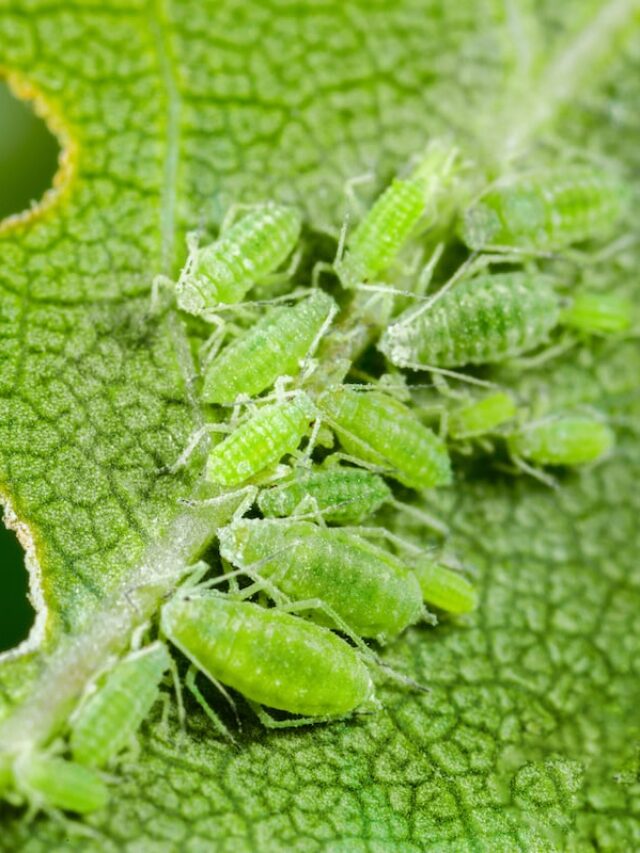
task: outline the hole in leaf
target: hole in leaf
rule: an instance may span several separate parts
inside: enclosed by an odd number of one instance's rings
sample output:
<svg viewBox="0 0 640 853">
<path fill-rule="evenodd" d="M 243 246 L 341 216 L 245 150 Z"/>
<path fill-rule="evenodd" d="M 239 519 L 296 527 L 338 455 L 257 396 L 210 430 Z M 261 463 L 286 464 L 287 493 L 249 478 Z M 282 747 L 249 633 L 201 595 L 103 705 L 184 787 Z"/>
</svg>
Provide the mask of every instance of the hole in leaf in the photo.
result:
<svg viewBox="0 0 640 853">
<path fill-rule="evenodd" d="M 32 203 L 41 199 L 46 190 L 52 186 L 54 174 L 58 171 L 60 147 L 58 141 L 41 118 L 36 115 L 29 102 L 18 99 L 10 90 L 6 83 L 0 80 L 0 219 L 29 209 Z"/>
<path fill-rule="evenodd" d="M 13 531 L 6 528 L 2 522 L 0 512 L 0 652 L 13 648 L 26 639 L 35 620 L 35 612 L 27 597 L 29 579 L 24 559 L 25 555 Z"/>
</svg>

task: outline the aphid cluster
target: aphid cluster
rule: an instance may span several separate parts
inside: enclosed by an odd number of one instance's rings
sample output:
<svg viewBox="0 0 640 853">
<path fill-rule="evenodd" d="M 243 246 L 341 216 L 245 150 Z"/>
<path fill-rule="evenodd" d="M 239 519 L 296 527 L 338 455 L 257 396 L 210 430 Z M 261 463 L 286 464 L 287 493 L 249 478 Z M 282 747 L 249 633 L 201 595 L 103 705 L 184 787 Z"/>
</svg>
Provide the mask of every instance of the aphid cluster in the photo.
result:
<svg viewBox="0 0 640 853">
<path fill-rule="evenodd" d="M 289 275 L 278 270 L 297 247 L 302 224 L 301 212 L 272 202 L 247 209 L 208 246 L 189 242 L 189 257 L 175 288 L 178 306 L 216 328 L 200 352 L 200 396 L 209 421 L 178 457 L 174 467 L 203 463 L 202 477 L 215 501 L 232 493 L 243 499 L 237 513 L 217 534 L 217 574 L 207 562 L 175 575 L 183 578 L 149 630 L 157 636 L 98 674 L 54 746 L 0 763 L 0 788 L 6 797 L 38 807 L 87 812 L 104 806 L 108 793 L 99 771 L 116 763 L 157 700 L 169 701 L 161 681 L 172 673 L 181 718 L 185 715 L 171 647 L 191 663 L 184 682 L 222 735 L 231 735 L 200 692 L 196 678 L 203 676 L 229 698 L 228 687 L 243 695 L 266 725 L 280 727 L 332 720 L 379 706 L 373 674 L 378 669 L 412 689 L 423 688 L 380 663 L 374 644 L 395 640 L 413 624 L 436 621 L 428 605 L 441 615 L 462 616 L 476 608 L 476 592 L 466 575 L 446 557 L 446 526 L 414 505 L 421 492 L 450 485 L 462 454 L 497 453 L 510 471 L 524 471 L 553 486 L 548 469 L 596 463 L 612 451 L 615 437 L 601 414 L 589 411 L 548 411 L 537 401 L 523 399 L 517 387 L 497 387 L 488 369 L 507 362 L 516 373 L 590 337 L 627 334 L 631 323 L 629 304 L 613 294 L 570 290 L 544 254 L 591 241 L 611 231 L 624 194 L 610 178 L 585 167 L 504 178 L 466 203 L 464 169 L 451 145 L 432 142 L 404 178 L 395 178 L 352 231 L 343 228 L 335 263 L 317 262 L 334 277 L 322 288 L 317 277 L 274 298 L 250 299 L 252 288 Z M 423 256 L 435 225 L 455 243 L 457 232 L 472 253 L 455 275 L 424 294 L 444 246 L 433 249 L 425 271 L 407 269 L 406 258 Z M 412 514 L 425 525 L 423 542 L 397 538 L 383 523 L 397 513 Z M 451 204 L 441 205 L 447 193 L 458 203 L 459 222 L 451 222 Z M 274 719 L 262 706 L 291 715 Z"/>
</svg>

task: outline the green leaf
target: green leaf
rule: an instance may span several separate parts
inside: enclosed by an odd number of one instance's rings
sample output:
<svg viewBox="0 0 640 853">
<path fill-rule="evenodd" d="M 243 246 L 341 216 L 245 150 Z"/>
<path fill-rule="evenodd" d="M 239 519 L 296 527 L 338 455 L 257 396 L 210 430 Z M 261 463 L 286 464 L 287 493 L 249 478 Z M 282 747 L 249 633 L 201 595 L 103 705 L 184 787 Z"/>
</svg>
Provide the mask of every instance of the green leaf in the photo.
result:
<svg viewBox="0 0 640 853">
<path fill-rule="evenodd" d="M 0 230 L 0 484 L 17 518 L 47 605 L 32 649 L 4 660 L 0 670 L 0 749 L 45 738 L 60 724 L 95 666 L 127 643 L 132 627 L 154 610 L 180 564 L 225 514 L 179 510 L 177 500 L 192 493 L 197 464 L 179 477 L 166 474 L 201 417 L 191 389 L 192 366 L 184 330 L 171 310 L 152 318 L 148 293 L 155 274 L 175 274 L 185 257 L 184 230 L 217 223 L 230 203 L 273 197 L 301 204 L 313 229 L 340 226 L 345 179 L 374 169 L 379 184 L 433 135 L 447 133 L 492 173 L 512 151 L 530 152 L 543 140 L 566 158 L 571 145 L 614 159 L 638 194 L 639 16 L 634 0 L 508 3 L 490 0 L 311 3 L 197 0 L 52 4 L 42 0 L 7 0 L 0 8 L 3 64 L 23 95 L 35 93 L 68 152 L 56 194 L 28 218 Z M 463 561 L 477 567 L 482 606 L 467 622 L 411 631 L 388 649 L 387 660 L 433 686 L 425 697 L 384 687 L 385 712 L 345 723 L 273 735 L 246 719 L 238 749 L 221 742 L 191 706 L 186 735 L 150 721 L 142 733 L 140 757 L 122 764 L 109 811 L 86 820 L 96 836 L 76 836 L 45 816 L 26 826 L 21 811 L 1 806 L 3 849 L 185 850 L 620 850 L 640 847 L 640 797 L 638 495 L 637 391 L 640 357 L 634 341 L 581 350 L 551 372 L 532 373 L 524 382 L 554 395 L 559 403 L 592 402 L 614 414 L 621 442 L 614 458 L 600 468 L 564 480 L 560 492 L 470 469 L 428 502 L 453 525 L 453 546 Z M 599 284 L 631 292 L 637 280 L 639 248 L 626 245 L 583 274 Z"/>
</svg>

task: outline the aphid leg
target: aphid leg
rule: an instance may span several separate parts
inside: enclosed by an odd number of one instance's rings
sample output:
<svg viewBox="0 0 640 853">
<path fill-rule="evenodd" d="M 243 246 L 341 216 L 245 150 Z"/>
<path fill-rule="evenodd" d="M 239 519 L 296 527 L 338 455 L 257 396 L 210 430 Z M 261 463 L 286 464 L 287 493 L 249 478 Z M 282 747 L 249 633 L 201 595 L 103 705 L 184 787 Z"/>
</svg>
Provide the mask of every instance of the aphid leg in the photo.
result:
<svg viewBox="0 0 640 853">
<path fill-rule="evenodd" d="M 228 729 L 206 701 L 196 684 L 196 678 L 198 671 L 195 666 L 191 666 L 188 671 L 185 680 L 185 684 L 216 729 L 221 735 L 235 744 L 236 740 Z M 235 711 L 235 704 L 225 689 L 214 679 L 207 672 L 207 676 L 227 699 L 228 699 Z"/>
<path fill-rule="evenodd" d="M 337 629 L 346 635 L 354 644 L 367 662 L 378 667 L 397 681 L 406 686 L 410 686 L 423 692 L 429 692 L 429 688 L 423 686 L 409 677 L 397 672 L 390 666 L 382 661 L 376 653 L 368 647 L 362 638 L 329 606 L 322 600 L 317 598 L 294 602 L 282 608 L 288 612 L 315 610 L 320 610 L 333 621 Z"/>
<path fill-rule="evenodd" d="M 523 459 L 517 456 L 511 456 L 512 461 L 518 470 L 532 477 L 551 489 L 558 490 L 560 487 L 558 483 L 553 477 L 530 465 Z"/>
<path fill-rule="evenodd" d="M 355 190 L 356 187 L 370 183 L 375 179 L 375 174 L 370 171 L 348 179 L 345 183 L 344 191 L 347 199 L 352 210 L 362 217 L 366 214 L 367 208 L 363 202 L 357 197 Z"/>
<path fill-rule="evenodd" d="M 330 468 L 337 466 L 342 461 L 347 462 L 375 473 L 386 475 L 390 474 L 390 469 L 367 461 L 341 451 L 338 451 L 330 455 L 324 463 L 325 467 Z"/>
<path fill-rule="evenodd" d="M 329 274 L 334 277 L 336 276 L 333 263 L 325 261 L 317 261 L 313 267 L 311 279 L 312 288 L 315 289 L 319 288 L 322 274 Z"/>
<path fill-rule="evenodd" d="M 225 424 L 214 424 L 206 424 L 194 432 L 185 449 L 173 465 L 169 466 L 168 473 L 173 474 L 186 465 L 189 459 L 193 454 L 202 440 L 211 433 L 220 432 L 230 432 L 229 426 Z"/>
<path fill-rule="evenodd" d="M 321 510 L 316 498 L 307 493 L 293 509 L 292 515 L 301 518 L 311 518 L 322 527 L 327 527 L 324 516 L 326 513 L 339 507 L 329 507 L 325 510 Z"/>
<path fill-rule="evenodd" d="M 564 341 L 562 341 L 556 345 L 544 350 L 538 354 L 530 357 L 524 356 L 510 359 L 507 364 L 519 370 L 523 370 L 534 369 L 568 352 L 578 344 L 578 340 L 574 338 L 569 337 Z"/>
<path fill-rule="evenodd" d="M 297 249 L 292 256 L 292 258 L 287 268 L 281 271 L 272 273 L 262 278 L 260 283 L 261 289 L 266 288 L 289 281 L 295 274 L 300 264 L 303 254 L 302 249 Z M 284 296 L 290 297 L 289 293 Z"/>
<path fill-rule="evenodd" d="M 418 508 L 406 503 L 392 499 L 387 503 L 404 514 L 411 515 L 427 527 L 440 534 L 442 537 L 447 538 L 450 533 L 449 527 L 442 521 Z"/>
<path fill-rule="evenodd" d="M 169 731 L 169 720 L 171 709 L 171 703 L 170 696 L 165 692 L 159 690 L 158 699 L 162 706 L 161 716 L 159 726 L 160 729 L 166 736 Z"/>
<path fill-rule="evenodd" d="M 365 538 L 382 539 L 396 546 L 402 551 L 417 555 L 423 555 L 424 549 L 411 543 L 382 527 L 350 526 L 342 526 L 341 529 Z"/>
<path fill-rule="evenodd" d="M 156 275 L 152 282 L 149 311 L 149 315 L 153 317 L 158 315 L 164 307 L 164 303 L 168 301 L 168 297 L 172 298 L 175 287 L 175 283 L 165 275 Z M 166 294 L 165 298 L 162 294 L 163 290 Z"/>
<path fill-rule="evenodd" d="M 327 317 L 314 338 L 304 359 L 299 363 L 303 371 L 303 378 L 308 378 L 307 372 L 308 368 L 305 365 L 312 361 L 312 357 L 319 344 L 328 331 L 339 309 L 338 309 L 337 305 L 332 305 Z"/>
<path fill-rule="evenodd" d="M 321 612 L 326 616 L 334 623 L 335 629 L 343 633 L 353 642 L 365 659 L 377 664 L 378 660 L 374 652 L 368 647 L 364 641 L 335 611 L 320 598 L 306 599 L 308 600 L 290 602 L 277 608 L 290 613 L 295 613 L 301 611 L 317 610 Z"/>
<path fill-rule="evenodd" d="M 419 298 L 424 297 L 427 292 L 433 276 L 433 273 L 444 251 L 444 243 L 440 242 L 436 246 L 429 259 L 423 268 L 418 278 L 415 289 L 415 296 Z"/>
<path fill-rule="evenodd" d="M 331 723 L 342 720 L 349 719 L 351 714 L 340 716 L 335 716 L 299 717 L 286 720 L 276 720 L 267 713 L 262 706 L 257 703 L 247 700 L 249 706 L 254 712 L 260 721 L 266 728 L 275 729 L 282 729 L 321 724 L 327 722 Z"/>
</svg>

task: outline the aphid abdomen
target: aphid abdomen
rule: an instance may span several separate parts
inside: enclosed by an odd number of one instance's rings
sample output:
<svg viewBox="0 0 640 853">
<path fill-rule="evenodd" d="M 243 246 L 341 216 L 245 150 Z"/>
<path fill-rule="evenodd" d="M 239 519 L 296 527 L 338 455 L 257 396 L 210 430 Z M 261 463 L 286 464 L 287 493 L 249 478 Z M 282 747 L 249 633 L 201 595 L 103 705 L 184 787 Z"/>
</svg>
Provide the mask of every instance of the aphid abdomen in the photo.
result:
<svg viewBox="0 0 640 853">
<path fill-rule="evenodd" d="M 454 410 L 449 420 L 449 434 L 455 439 L 460 439 L 483 435 L 493 430 L 514 418 L 517 413 L 517 408 L 513 397 L 506 392 L 498 391 L 463 405 Z"/>
<path fill-rule="evenodd" d="M 472 249 L 479 250 L 493 246 L 536 250 L 541 251 L 562 248 L 574 243 L 605 235 L 611 231 L 621 213 L 625 192 L 620 183 L 603 173 L 584 167 L 570 167 L 560 170 L 551 170 L 512 178 L 491 189 L 466 211 L 461 228 L 462 239 Z"/>
<path fill-rule="evenodd" d="M 309 425 L 314 416 L 313 406 L 307 395 L 300 392 L 294 397 L 262 407 L 246 421 L 238 426 L 230 435 L 212 449 L 208 458 L 206 476 L 209 481 L 225 486 L 238 485 L 263 470 L 278 462 L 283 456 L 294 451 L 308 430 Z"/>
<path fill-rule="evenodd" d="M 362 282 L 370 280 L 393 264 L 399 252 L 411 234 L 421 217 L 425 207 L 424 188 L 417 181 L 394 179 L 391 185 L 383 192 L 370 211 L 357 227 L 349 241 L 344 258 L 336 262 L 335 269 L 344 287 L 353 287 Z"/>
<path fill-rule="evenodd" d="M 347 714 L 374 697 L 374 690 L 368 670 L 354 649 L 328 629 L 275 609 L 266 609 L 250 602 L 235 601 L 216 594 L 208 594 L 189 599 L 178 597 L 166 604 L 162 611 L 162 628 L 171 641 L 205 674 L 237 690 L 249 699 L 273 708 L 307 716 L 326 716 Z"/>
<path fill-rule="evenodd" d="M 64 759 L 30 754 L 18 759 L 13 767 L 16 786 L 20 792 L 24 794 L 31 803 L 45 807 L 52 807 L 83 814 L 89 813 L 106 807 L 109 795 L 107 787 L 94 770 Z"/>
<path fill-rule="evenodd" d="M 347 452 L 360 459 L 388 469 L 388 474 L 411 488 L 421 489 L 446 484 L 451 481 L 451 469 L 449 457 L 444 443 L 429 429 L 419 422 L 408 408 L 395 399 L 380 392 L 361 392 L 346 388 L 339 388 L 322 394 L 317 403 L 339 436 L 341 443 Z"/>
<path fill-rule="evenodd" d="M 508 443 L 510 451 L 514 457 L 520 457 L 540 465 L 558 465 L 575 466 L 595 462 L 607 455 L 613 448 L 615 439 L 612 430 L 599 419 L 583 415 L 567 415 L 550 417 L 527 425 L 510 437 Z"/>
<path fill-rule="evenodd" d="M 233 563 L 245 568 L 258 564 L 258 571 L 293 601 L 319 599 L 336 613 L 357 634 L 367 637 L 394 637 L 421 618 L 423 611 L 421 591 L 413 574 L 398 558 L 348 531 L 337 528 L 323 528 L 306 521 L 241 520 L 219 531 L 221 554 Z M 318 609 L 309 610 L 309 617 L 320 624 L 336 627 L 330 616 Z"/>
<path fill-rule="evenodd" d="M 104 683 L 97 691 L 81 708 L 77 717 L 72 723 L 70 742 L 73 758 L 81 764 L 92 767 L 102 767 L 128 743 L 148 714 L 158 696 L 159 683 L 170 664 L 169 654 L 164 644 L 157 642 L 137 652 L 132 653 L 117 664 L 108 674 Z"/>
<path fill-rule="evenodd" d="M 292 307 L 273 308 L 254 326 L 231 343 L 209 366 L 204 380 L 203 399 L 211 403 L 229 403 L 234 401 L 239 394 L 254 396 L 269 387 L 282 375 L 295 375 L 299 372 L 301 360 L 308 354 L 318 335 L 336 307 L 334 300 L 321 290 L 314 290 L 310 296 Z"/>
<path fill-rule="evenodd" d="M 326 521 L 345 524 L 358 523 L 378 509 L 384 503 L 391 498 L 391 492 L 383 478 L 372 472 L 356 468 L 337 467 L 332 469 L 311 472 L 278 486 L 261 492 L 258 498 L 258 506 L 265 517 L 288 517 L 295 514 L 298 506 L 302 505 L 304 513 L 314 509 L 308 502 L 313 501 Z"/>
<path fill-rule="evenodd" d="M 477 594 L 471 583 L 459 573 L 440 565 L 432 560 L 427 559 L 419 561 L 416 567 L 416 576 L 419 582 L 425 602 L 445 611 L 455 614 L 462 614 L 472 611 L 477 606 Z"/>
<path fill-rule="evenodd" d="M 581 293 L 573 297 L 569 306 L 561 314 L 560 322 L 570 328 L 588 334 L 614 334 L 626 331 L 631 324 L 633 308 L 629 301 L 614 294 L 604 293 Z"/>
<path fill-rule="evenodd" d="M 196 250 L 195 260 L 188 275 L 181 280 L 177 289 L 179 306 L 185 310 L 195 313 L 224 304 L 233 304 L 242 300 L 251 287 L 277 269 L 294 248 L 299 236 L 302 222 L 300 213 L 297 209 L 272 203 L 268 203 L 254 208 L 209 245 Z"/>
<path fill-rule="evenodd" d="M 560 315 L 560 301 L 549 278 L 525 273 L 505 273 L 477 277 L 463 282 L 447 293 L 428 310 L 419 313 L 413 308 L 400 317 L 382 336 L 379 348 L 395 365 L 408 367 L 427 366 L 447 368 L 496 362 L 528 351 L 546 341 L 552 328 L 557 325 Z"/>
</svg>

